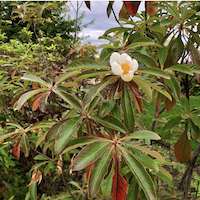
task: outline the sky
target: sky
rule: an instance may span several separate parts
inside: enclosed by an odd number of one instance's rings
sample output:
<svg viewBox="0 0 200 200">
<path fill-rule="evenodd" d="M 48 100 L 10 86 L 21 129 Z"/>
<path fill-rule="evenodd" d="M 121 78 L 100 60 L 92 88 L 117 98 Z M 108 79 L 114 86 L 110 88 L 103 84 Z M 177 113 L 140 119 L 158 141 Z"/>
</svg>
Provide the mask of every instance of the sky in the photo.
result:
<svg viewBox="0 0 200 200">
<path fill-rule="evenodd" d="M 98 37 L 103 35 L 105 31 L 111 28 L 116 27 L 120 27 L 114 18 L 113 12 L 108 19 L 106 11 L 108 4 L 109 1 L 91 1 L 91 12 L 86 6 L 84 2 L 80 8 L 80 12 L 79 17 L 83 11 L 84 13 L 85 11 L 85 16 L 82 22 L 86 24 L 92 21 L 91 20 L 95 19 L 94 23 L 83 29 L 83 30 L 80 34 L 80 36 L 84 36 L 88 38 L 86 40 L 91 42 L 92 44 L 93 45 L 98 46 L 102 44 L 108 43 L 108 41 L 103 39 L 98 39 Z M 122 1 L 115 1 L 113 5 L 114 10 L 118 18 L 118 16 L 119 12 L 122 6 Z M 75 17 L 75 12 L 70 4 L 68 4 L 70 9 L 69 13 L 72 19 L 76 18 Z M 140 10 L 144 8 L 144 2 L 141 2 L 139 9 Z M 76 6 L 76 1 L 72 1 L 72 5 Z"/>
</svg>

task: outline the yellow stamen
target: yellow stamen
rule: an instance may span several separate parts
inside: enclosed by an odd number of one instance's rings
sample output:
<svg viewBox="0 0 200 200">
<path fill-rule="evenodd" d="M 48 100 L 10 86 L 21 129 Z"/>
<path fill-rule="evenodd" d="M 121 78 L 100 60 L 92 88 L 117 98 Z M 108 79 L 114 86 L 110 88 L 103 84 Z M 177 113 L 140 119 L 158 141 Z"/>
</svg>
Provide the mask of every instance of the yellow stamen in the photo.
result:
<svg viewBox="0 0 200 200">
<path fill-rule="evenodd" d="M 123 74 L 128 74 L 130 70 L 130 65 L 127 63 L 123 63 L 122 62 L 121 67 L 123 70 L 124 71 Z"/>
</svg>

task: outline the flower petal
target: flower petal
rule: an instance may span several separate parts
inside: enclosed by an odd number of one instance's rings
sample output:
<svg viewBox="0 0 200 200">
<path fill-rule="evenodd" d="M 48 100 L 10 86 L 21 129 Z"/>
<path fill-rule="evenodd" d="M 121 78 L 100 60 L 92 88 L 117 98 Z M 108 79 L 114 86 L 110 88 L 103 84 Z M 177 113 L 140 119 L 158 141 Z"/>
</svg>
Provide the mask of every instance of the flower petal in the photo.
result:
<svg viewBox="0 0 200 200">
<path fill-rule="evenodd" d="M 131 64 L 131 69 L 134 73 L 138 68 L 138 63 L 136 59 L 132 59 Z"/>
<path fill-rule="evenodd" d="M 111 68 L 112 72 L 116 75 L 122 75 L 123 71 L 123 70 L 119 64 L 115 61 L 111 64 Z"/>
<path fill-rule="evenodd" d="M 117 52 L 115 52 L 111 54 L 110 59 L 110 65 L 112 65 L 112 63 L 116 61 L 117 62 L 120 58 L 120 54 Z"/>
<path fill-rule="evenodd" d="M 116 61 L 120 64 L 125 63 L 131 64 L 130 63 L 132 60 L 130 56 L 128 54 L 124 53 L 120 55 L 120 57 L 119 61 Z"/>
<path fill-rule="evenodd" d="M 133 73 L 129 73 L 127 74 L 121 75 L 122 80 L 126 82 L 130 82 L 133 78 L 134 74 Z"/>
</svg>

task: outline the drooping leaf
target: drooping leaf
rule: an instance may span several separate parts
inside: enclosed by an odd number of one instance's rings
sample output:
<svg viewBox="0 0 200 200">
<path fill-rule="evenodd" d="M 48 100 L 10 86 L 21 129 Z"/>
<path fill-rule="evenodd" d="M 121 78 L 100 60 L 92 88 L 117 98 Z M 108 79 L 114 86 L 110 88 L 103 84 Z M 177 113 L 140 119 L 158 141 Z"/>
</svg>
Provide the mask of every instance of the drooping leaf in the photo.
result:
<svg viewBox="0 0 200 200">
<path fill-rule="evenodd" d="M 26 157 L 30 156 L 29 155 L 29 147 L 30 149 L 28 140 L 27 136 L 27 135 L 28 134 L 24 133 L 21 138 L 21 141 L 20 141 L 22 149 L 23 149 L 25 156 Z"/>
<path fill-rule="evenodd" d="M 165 70 L 165 71 L 172 70 L 178 71 L 183 73 L 188 74 L 193 76 L 194 75 L 191 69 L 186 66 L 188 65 L 184 65 L 178 64 L 179 65 L 175 65 L 170 67 Z"/>
<path fill-rule="evenodd" d="M 174 151 L 176 158 L 180 163 L 184 163 L 187 162 L 190 157 L 191 151 L 191 144 L 186 131 L 185 130 L 179 138 L 174 147 Z"/>
<path fill-rule="evenodd" d="M 74 171 L 78 171 L 83 169 L 96 160 L 102 155 L 111 144 L 112 143 L 108 141 L 106 142 L 97 142 L 90 144 L 83 148 L 75 158 L 72 164 L 72 170 Z"/>
<path fill-rule="evenodd" d="M 90 1 L 84 1 L 88 9 L 91 10 L 91 8 Z"/>
<path fill-rule="evenodd" d="M 171 101 L 167 98 L 165 97 L 164 105 L 166 110 L 167 110 L 169 113 L 176 104 L 176 100 L 172 95 L 172 101 Z"/>
<path fill-rule="evenodd" d="M 115 165 L 114 168 L 114 173 L 112 187 L 111 194 L 112 200 L 124 200 L 126 199 L 127 183 L 124 177 L 120 174 L 119 165 L 119 159 L 117 154 L 115 151 L 114 156 Z"/>
<path fill-rule="evenodd" d="M 130 182 L 129 185 L 130 183 L 128 190 L 127 196 L 127 200 L 137 200 L 138 198 L 139 189 L 139 185 L 137 183 L 136 179 L 133 177 Z"/>
<path fill-rule="evenodd" d="M 145 1 L 145 8 L 147 13 L 151 16 L 155 15 L 158 9 L 158 7 L 157 6 L 153 6 L 153 4 L 157 3 L 159 1 Z"/>
<path fill-rule="evenodd" d="M 13 149 L 13 153 L 16 158 L 17 156 L 18 161 L 20 157 L 20 141 L 17 141 L 14 146 Z"/>
<path fill-rule="evenodd" d="M 125 4 L 127 9 L 129 12 L 131 16 L 135 16 L 137 14 L 138 8 L 141 2 L 142 1 L 124 1 L 124 5 Z"/>
<path fill-rule="evenodd" d="M 125 149 L 121 147 L 120 148 L 132 172 L 137 180 L 138 183 L 143 190 L 147 199 L 151 200 L 155 200 L 157 199 L 156 190 L 154 186 L 154 185 L 153 181 L 151 177 L 148 173 L 144 168 L 144 167 L 136 158 Z"/>
<path fill-rule="evenodd" d="M 102 181 L 107 171 L 107 168 L 111 159 L 112 159 L 113 147 L 112 145 L 110 149 L 110 146 L 101 157 L 93 164 L 90 174 L 88 182 L 88 197 L 90 198 L 94 198 L 94 197 L 98 191 L 100 187 Z"/>
<path fill-rule="evenodd" d="M 112 10 L 112 8 L 114 1 L 109 1 L 107 8 L 107 15 L 109 18 Z"/>
<path fill-rule="evenodd" d="M 105 66 L 93 60 L 78 60 L 74 61 L 66 66 L 66 70 L 72 70 L 87 69 L 108 69 L 108 66 Z"/>
<path fill-rule="evenodd" d="M 128 21 L 129 17 L 129 13 L 128 12 L 125 4 L 123 4 L 121 9 L 119 13 L 119 19 L 127 19 Z"/>
<path fill-rule="evenodd" d="M 127 136 L 120 139 L 121 141 L 125 140 L 136 139 L 145 139 L 156 140 L 160 140 L 161 138 L 159 135 L 154 132 L 146 130 L 142 130 L 138 131 L 133 132 L 135 133 L 130 134 Z"/>
<path fill-rule="evenodd" d="M 44 95 L 43 95 L 39 101 L 39 109 L 44 113 L 45 112 L 47 108 L 48 98 L 50 94 L 50 92 L 48 92 Z"/>
<path fill-rule="evenodd" d="M 75 134 L 78 129 L 80 124 L 81 124 L 82 118 L 83 117 L 76 117 L 78 118 L 73 118 L 68 120 L 63 124 L 62 125 L 59 130 L 58 134 L 56 135 L 54 147 L 55 154 L 57 155 L 61 153 L 65 147 L 67 143 L 73 134 Z"/>
<path fill-rule="evenodd" d="M 134 131 L 135 125 L 135 119 L 133 105 L 128 89 L 127 85 L 124 83 L 123 82 L 122 91 L 122 98 L 121 96 L 122 107 L 124 115 L 124 123 L 129 131 L 129 133 Z"/>
<path fill-rule="evenodd" d="M 171 53 L 174 64 L 178 61 L 182 54 L 184 49 L 184 45 L 181 38 L 181 34 L 179 34 L 179 36 L 173 41 L 171 45 L 172 45 L 171 48 Z"/>
<path fill-rule="evenodd" d="M 119 131 L 123 133 L 127 133 L 128 131 L 126 127 L 124 126 L 122 122 L 121 122 L 116 118 L 112 116 L 107 116 L 102 119 L 97 116 L 92 116 L 91 118 L 95 121 L 101 124 L 106 127 L 114 130 Z"/>
</svg>

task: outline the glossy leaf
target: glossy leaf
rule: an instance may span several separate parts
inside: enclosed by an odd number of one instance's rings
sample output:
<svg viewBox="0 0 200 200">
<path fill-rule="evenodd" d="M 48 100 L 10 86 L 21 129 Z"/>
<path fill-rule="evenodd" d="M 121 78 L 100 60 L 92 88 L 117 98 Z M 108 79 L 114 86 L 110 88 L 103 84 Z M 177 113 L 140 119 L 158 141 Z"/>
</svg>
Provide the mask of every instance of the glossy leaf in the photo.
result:
<svg viewBox="0 0 200 200">
<path fill-rule="evenodd" d="M 100 187 L 102 180 L 104 177 L 107 171 L 107 168 L 111 159 L 112 159 L 113 149 L 113 145 L 110 149 L 110 146 L 101 157 L 93 164 L 90 174 L 88 182 L 88 197 L 90 198 L 94 198 L 94 197 L 97 193 Z"/>
<path fill-rule="evenodd" d="M 109 142 L 97 142 L 90 144 L 82 149 L 79 153 L 75 158 L 72 164 L 72 170 L 74 171 L 78 171 L 83 169 L 96 160 L 102 155 L 111 144 L 111 142 L 107 141 Z"/>
<path fill-rule="evenodd" d="M 76 117 L 78 118 L 73 118 L 66 121 L 59 129 L 59 131 L 57 135 L 56 135 L 54 147 L 55 154 L 57 155 L 61 153 L 65 147 L 67 143 L 73 134 L 75 134 L 78 129 L 80 124 L 81 124 L 82 118 L 80 117 Z"/>
<path fill-rule="evenodd" d="M 129 131 L 129 132 L 133 132 L 135 127 L 135 120 L 133 104 L 131 100 L 131 99 L 128 89 L 127 85 L 124 83 L 123 82 L 122 91 L 122 95 L 121 100 L 122 104 L 122 108 L 124 115 L 124 123 Z"/>
<path fill-rule="evenodd" d="M 136 139 L 145 139 L 156 140 L 160 140 L 161 138 L 159 135 L 154 132 L 146 130 L 139 130 L 141 131 L 137 131 L 131 134 L 130 134 L 127 136 L 120 139 L 121 141 L 125 140 Z"/>
<path fill-rule="evenodd" d="M 188 140 L 188 136 L 186 132 L 183 132 L 181 136 L 179 138 L 174 147 L 174 151 L 176 158 L 180 163 L 184 163 L 187 162 L 190 157 L 191 151 L 191 144 L 189 138 Z"/>
<path fill-rule="evenodd" d="M 143 165 L 132 155 L 124 149 L 125 148 L 120 147 L 129 167 L 130 167 L 131 170 L 140 186 L 143 190 L 147 199 L 150 200 L 155 200 L 157 199 L 156 190 L 154 186 L 154 185 L 153 181 L 151 177 L 146 170 L 145 170 Z"/>
<path fill-rule="evenodd" d="M 119 131 L 123 133 L 127 133 L 128 131 L 124 125 L 116 118 L 112 116 L 106 116 L 106 117 L 102 119 L 97 116 L 92 116 L 92 119 L 98 123 L 102 124 L 104 126 L 114 130 Z"/>
<path fill-rule="evenodd" d="M 87 69 L 108 69 L 108 66 L 105 66 L 93 60 L 78 60 L 74 61 L 66 66 L 66 70 L 72 70 Z"/>
<path fill-rule="evenodd" d="M 138 72 L 140 72 L 150 74 L 155 76 L 160 77 L 167 79 L 170 79 L 170 76 L 164 71 L 158 68 L 139 68 Z"/>
</svg>

